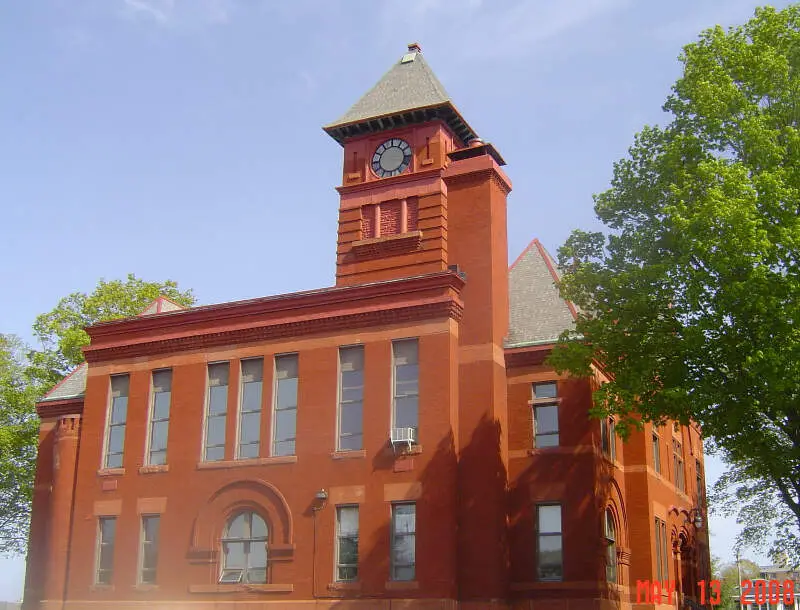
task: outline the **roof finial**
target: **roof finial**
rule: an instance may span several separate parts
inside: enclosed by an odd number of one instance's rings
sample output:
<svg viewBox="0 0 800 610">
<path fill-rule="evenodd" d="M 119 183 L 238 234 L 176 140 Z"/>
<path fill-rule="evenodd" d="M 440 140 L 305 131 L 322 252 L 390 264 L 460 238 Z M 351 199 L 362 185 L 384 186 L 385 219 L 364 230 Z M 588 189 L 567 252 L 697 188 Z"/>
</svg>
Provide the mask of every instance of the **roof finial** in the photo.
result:
<svg viewBox="0 0 800 610">
<path fill-rule="evenodd" d="M 416 52 L 421 53 L 421 47 L 418 42 L 413 42 L 408 44 L 408 51 L 409 53 Z"/>
</svg>

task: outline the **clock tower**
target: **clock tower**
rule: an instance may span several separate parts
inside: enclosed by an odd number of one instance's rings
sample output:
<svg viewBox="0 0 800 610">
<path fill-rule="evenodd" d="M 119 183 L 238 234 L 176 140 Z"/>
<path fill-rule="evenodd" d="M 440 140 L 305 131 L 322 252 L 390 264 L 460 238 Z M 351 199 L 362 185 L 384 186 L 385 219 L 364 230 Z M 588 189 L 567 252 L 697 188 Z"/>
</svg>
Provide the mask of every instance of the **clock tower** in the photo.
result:
<svg viewBox="0 0 800 610">
<path fill-rule="evenodd" d="M 336 280 L 337 287 L 452 271 L 460 274 L 467 281 L 461 293 L 465 310 L 454 332 L 457 338 L 458 406 L 453 433 L 458 460 L 459 516 L 459 579 L 462 599 L 503 598 L 507 585 L 507 559 L 505 499 L 505 478 L 497 475 L 508 470 L 507 392 L 503 342 L 508 330 L 508 273 L 506 199 L 512 185 L 503 171 L 504 160 L 491 144 L 484 143 L 463 117 L 423 57 L 419 44 L 413 44 L 377 83 L 338 120 L 323 129 L 344 147 L 342 185 L 336 188 L 340 195 Z"/>
</svg>

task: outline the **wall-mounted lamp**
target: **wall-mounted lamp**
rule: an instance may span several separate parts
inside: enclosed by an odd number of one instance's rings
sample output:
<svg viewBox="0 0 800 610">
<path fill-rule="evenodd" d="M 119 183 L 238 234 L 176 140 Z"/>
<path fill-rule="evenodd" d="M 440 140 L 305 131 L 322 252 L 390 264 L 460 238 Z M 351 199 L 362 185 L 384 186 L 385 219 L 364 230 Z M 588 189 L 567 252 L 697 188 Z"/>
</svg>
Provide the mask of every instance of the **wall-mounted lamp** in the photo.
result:
<svg viewBox="0 0 800 610">
<path fill-rule="evenodd" d="M 704 522 L 703 515 L 700 508 L 694 508 L 689 511 L 688 517 L 685 522 L 693 524 L 696 529 L 702 529 Z"/>
<path fill-rule="evenodd" d="M 327 491 L 323 488 L 316 492 L 315 497 L 318 501 L 324 502 L 328 500 L 328 495 Z"/>
<path fill-rule="evenodd" d="M 322 509 L 326 506 L 328 499 L 328 492 L 323 488 L 315 492 L 315 499 L 314 506 L 312 506 L 312 511 L 316 512 Z"/>
</svg>

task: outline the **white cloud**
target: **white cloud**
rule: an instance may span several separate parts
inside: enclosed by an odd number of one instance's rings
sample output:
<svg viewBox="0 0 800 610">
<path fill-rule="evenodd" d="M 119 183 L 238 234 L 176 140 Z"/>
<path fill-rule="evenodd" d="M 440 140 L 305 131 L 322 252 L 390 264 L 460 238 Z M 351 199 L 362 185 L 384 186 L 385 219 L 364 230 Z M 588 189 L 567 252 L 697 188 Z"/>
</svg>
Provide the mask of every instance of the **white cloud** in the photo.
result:
<svg viewBox="0 0 800 610">
<path fill-rule="evenodd" d="M 125 12 L 128 16 L 153 22 L 164 26 L 185 25 L 198 25 L 226 23 L 229 19 L 232 0 L 122 0 Z"/>
<path fill-rule="evenodd" d="M 393 31 L 402 28 L 412 32 L 424 43 L 426 39 L 436 40 L 437 46 L 453 49 L 458 56 L 469 59 L 477 58 L 498 59 L 527 55 L 535 46 L 555 39 L 595 19 L 618 10 L 629 4 L 632 0 L 529 0 L 519 0 L 487 3 L 482 0 L 467 0 L 457 5 L 449 0 L 413 0 L 406 11 L 400 12 L 393 3 L 384 10 L 384 20 Z"/>
</svg>

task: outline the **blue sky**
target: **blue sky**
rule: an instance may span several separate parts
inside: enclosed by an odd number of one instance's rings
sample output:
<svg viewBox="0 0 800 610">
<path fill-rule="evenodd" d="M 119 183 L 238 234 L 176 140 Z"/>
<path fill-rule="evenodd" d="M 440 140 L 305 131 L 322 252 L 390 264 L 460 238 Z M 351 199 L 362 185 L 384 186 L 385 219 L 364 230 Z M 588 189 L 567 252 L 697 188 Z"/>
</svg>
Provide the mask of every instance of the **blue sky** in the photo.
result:
<svg viewBox="0 0 800 610">
<path fill-rule="evenodd" d="M 502 153 L 515 188 L 508 201 L 510 261 L 536 236 L 553 252 L 574 227 L 594 228 L 591 195 L 607 188 L 613 167 L 644 124 L 663 121 L 661 106 L 679 72 L 678 52 L 706 26 L 744 22 L 758 3 L 745 0 L 676 0 L 656 3 L 633 0 L 506 0 L 406 0 L 402 3 L 347 0 L 21 0 L 0 6 L 0 210 L 0 281 L 5 297 L 0 302 L 0 331 L 30 337 L 31 321 L 71 291 L 90 291 L 100 278 L 120 278 L 131 272 L 150 280 L 171 278 L 195 290 L 201 304 L 220 302 L 332 285 L 334 268 L 341 147 L 323 133 L 320 126 L 337 118 L 401 56 L 408 42 L 419 41 L 427 60 L 475 130 Z M 15 600 L 22 594 L 23 560 L 0 560 L 0 599 Z M 713 553 L 728 558 L 736 526 L 731 521 L 711 521 Z M 719 465 L 710 460 L 709 476 L 719 476 Z"/>
</svg>

